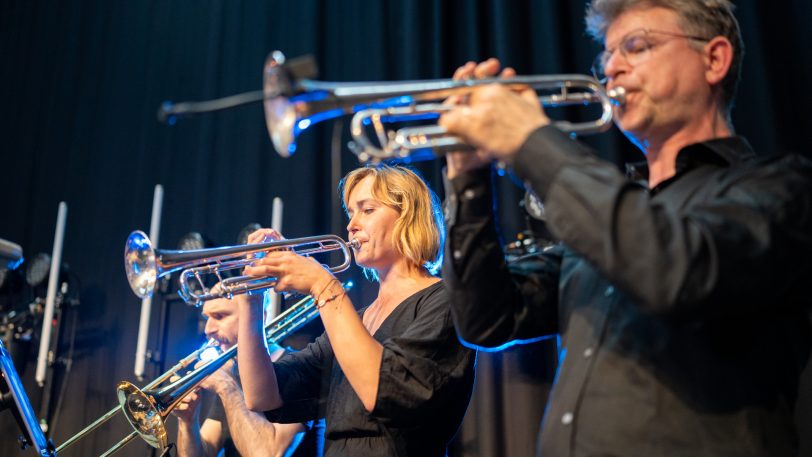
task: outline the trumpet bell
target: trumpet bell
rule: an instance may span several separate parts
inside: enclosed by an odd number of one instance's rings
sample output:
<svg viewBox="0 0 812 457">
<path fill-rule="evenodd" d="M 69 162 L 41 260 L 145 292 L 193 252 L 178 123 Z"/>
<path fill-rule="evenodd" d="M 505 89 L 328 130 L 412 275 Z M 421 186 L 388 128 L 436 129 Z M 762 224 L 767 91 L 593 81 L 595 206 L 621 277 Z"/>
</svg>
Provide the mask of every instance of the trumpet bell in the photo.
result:
<svg viewBox="0 0 812 457">
<path fill-rule="evenodd" d="M 158 268 L 155 250 L 146 234 L 141 231 L 134 231 L 129 236 L 125 245 L 125 254 L 124 252 L 126 274 L 129 284 L 135 295 L 142 299 L 151 295 L 155 287 L 158 277 Z"/>
<path fill-rule="evenodd" d="M 264 100 L 264 107 L 266 124 L 273 146 L 280 156 L 288 159 L 295 152 L 296 146 L 295 140 L 298 130 L 295 125 L 297 120 L 297 115 L 294 106 L 286 98 L 280 97 L 270 98 Z"/>
<path fill-rule="evenodd" d="M 287 158 L 293 155 L 296 150 L 296 139 L 299 133 L 308 127 L 311 122 L 305 117 L 309 114 L 300 109 L 309 106 L 293 96 L 302 89 L 298 85 L 317 74 L 317 66 L 311 55 L 292 59 L 288 61 L 282 52 L 277 50 L 270 53 L 266 59 L 263 70 L 263 102 L 267 129 L 275 149 L 280 156 Z M 304 94 L 304 100 L 314 100 L 313 93 Z"/>
</svg>

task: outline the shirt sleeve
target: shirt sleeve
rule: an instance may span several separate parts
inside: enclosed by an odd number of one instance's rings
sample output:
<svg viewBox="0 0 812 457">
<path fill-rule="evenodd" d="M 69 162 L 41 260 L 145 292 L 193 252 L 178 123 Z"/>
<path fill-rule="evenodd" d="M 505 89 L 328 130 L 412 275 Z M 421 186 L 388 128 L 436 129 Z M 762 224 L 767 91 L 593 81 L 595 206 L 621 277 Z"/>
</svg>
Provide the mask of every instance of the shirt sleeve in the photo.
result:
<svg viewBox="0 0 812 457">
<path fill-rule="evenodd" d="M 448 225 L 448 238 L 444 256 L 443 275 L 450 298 L 452 315 L 460 337 L 466 342 L 475 346 L 493 348 L 515 340 L 524 340 L 553 335 L 558 332 L 558 312 L 557 308 L 558 278 L 561 261 L 561 247 L 557 246 L 547 250 L 538 256 L 508 265 L 505 259 L 494 218 L 491 172 L 488 168 L 462 174 L 447 182 L 446 218 Z"/>
<path fill-rule="evenodd" d="M 425 421 L 427 417 L 444 417 L 448 410 L 460 406 L 455 403 L 464 399 L 466 405 L 470 395 L 459 395 L 459 389 L 471 390 L 475 352 L 461 345 L 455 334 L 449 311 L 447 295 L 444 287 L 439 287 L 421 299 L 417 305 L 415 318 L 403 332 L 382 342 L 383 351 L 378 390 L 375 407 L 371 413 L 378 420 L 401 427 L 407 427 L 418 421 Z"/>
<path fill-rule="evenodd" d="M 696 179 L 696 189 L 714 186 L 707 196 L 680 207 L 664 198 L 655 200 L 646 188 L 627 179 L 613 164 L 599 159 L 585 146 L 549 125 L 534 132 L 516 155 L 515 170 L 544 202 L 548 226 L 553 234 L 571 249 L 589 261 L 610 281 L 632 297 L 644 311 L 690 319 L 718 313 L 742 312 L 755 303 L 769 301 L 772 291 L 789 287 L 798 280 L 784 271 L 786 266 L 807 264 L 802 255 L 812 247 L 812 201 L 810 189 L 812 178 L 808 161 L 799 160 L 792 166 L 773 164 L 764 166 L 742 165 L 727 173 L 741 173 L 739 177 L 723 183 L 708 183 L 690 176 L 692 170 L 663 190 L 670 193 L 672 186 L 681 186 L 681 179 Z M 717 179 L 709 174 L 707 180 Z"/>
<path fill-rule="evenodd" d="M 275 410 L 266 411 L 265 415 L 269 421 L 279 423 L 302 423 L 322 417 L 327 396 L 326 392 L 329 386 L 329 375 L 333 357 L 332 349 L 325 333 L 316 339 L 301 351 L 287 353 L 274 363 L 274 368 L 280 393 L 283 400 L 283 406 Z"/>
</svg>

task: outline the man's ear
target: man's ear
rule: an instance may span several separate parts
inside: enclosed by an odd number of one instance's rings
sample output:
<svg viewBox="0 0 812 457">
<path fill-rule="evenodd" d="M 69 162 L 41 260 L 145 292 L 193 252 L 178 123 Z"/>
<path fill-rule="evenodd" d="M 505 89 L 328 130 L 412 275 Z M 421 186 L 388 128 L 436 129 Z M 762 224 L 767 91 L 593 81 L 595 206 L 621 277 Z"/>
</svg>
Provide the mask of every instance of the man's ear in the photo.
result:
<svg viewBox="0 0 812 457">
<path fill-rule="evenodd" d="M 705 74 L 707 82 L 711 85 L 715 85 L 720 83 L 728 73 L 732 64 L 734 49 L 732 44 L 725 36 L 716 36 L 705 45 L 705 58 L 706 70 Z"/>
</svg>

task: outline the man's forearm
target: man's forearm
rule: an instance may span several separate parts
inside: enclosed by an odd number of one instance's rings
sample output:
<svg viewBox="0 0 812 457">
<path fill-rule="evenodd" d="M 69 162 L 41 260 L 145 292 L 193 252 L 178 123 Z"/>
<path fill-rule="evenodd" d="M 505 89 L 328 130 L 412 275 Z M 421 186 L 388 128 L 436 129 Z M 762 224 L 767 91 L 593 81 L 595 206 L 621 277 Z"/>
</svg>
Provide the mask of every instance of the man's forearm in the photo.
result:
<svg viewBox="0 0 812 457">
<path fill-rule="evenodd" d="M 207 449 L 202 440 L 199 425 L 195 419 L 191 424 L 179 419 L 178 424 L 177 450 L 178 457 L 208 457 Z"/>
<path fill-rule="evenodd" d="M 231 437 L 239 453 L 244 457 L 261 456 L 282 456 L 293 441 L 296 435 L 295 431 L 291 433 L 288 425 L 280 426 L 267 420 L 263 414 L 249 410 L 245 403 L 242 392 L 238 386 L 234 385 L 222 389 L 218 393 L 224 406 Z M 304 427 L 297 423 L 300 431 L 304 431 Z M 281 433 L 278 428 L 287 427 Z"/>
</svg>

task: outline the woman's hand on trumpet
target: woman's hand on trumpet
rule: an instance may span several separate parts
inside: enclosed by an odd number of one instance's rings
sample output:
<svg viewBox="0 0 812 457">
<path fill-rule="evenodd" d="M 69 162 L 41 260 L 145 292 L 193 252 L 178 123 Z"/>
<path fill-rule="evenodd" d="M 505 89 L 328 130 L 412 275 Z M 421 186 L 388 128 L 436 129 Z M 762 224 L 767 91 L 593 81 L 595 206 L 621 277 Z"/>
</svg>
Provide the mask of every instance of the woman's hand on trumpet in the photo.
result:
<svg viewBox="0 0 812 457">
<path fill-rule="evenodd" d="M 324 287 L 335 277 L 317 261 L 310 257 L 301 256 L 290 250 L 273 250 L 265 253 L 264 257 L 260 258 L 251 266 L 245 268 L 244 274 L 259 277 L 273 276 L 277 278 L 277 282 L 274 288 L 276 292 L 294 291 L 303 294 L 313 295 L 319 292 L 318 287 Z M 271 229 L 259 229 L 248 236 L 248 242 L 253 244 L 271 241 L 283 240 L 284 238 L 278 231 Z"/>
<path fill-rule="evenodd" d="M 253 266 L 246 267 L 244 273 L 247 275 L 260 277 L 271 276 L 278 278 L 274 288 L 276 292 L 294 291 L 299 293 L 312 295 L 317 294 L 319 285 L 324 287 L 335 277 L 313 258 L 299 255 L 291 251 L 270 251 L 262 258 L 255 262 Z"/>
<path fill-rule="evenodd" d="M 452 134 L 460 136 L 466 143 L 478 148 L 476 154 L 462 152 L 449 154 L 448 160 L 449 178 L 453 178 L 458 172 L 472 169 L 494 159 L 511 163 L 515 153 L 534 130 L 551 122 L 544 113 L 535 91 L 529 88 L 519 91 L 500 84 L 492 84 L 474 88 L 468 96 L 452 110 L 440 116 L 439 125 L 445 128 Z M 454 79 L 460 79 L 474 77 L 478 79 L 495 76 L 501 70 L 498 59 L 492 58 L 478 64 L 469 61 L 455 72 Z M 506 68 L 500 72 L 500 77 L 509 78 L 515 76 L 515 71 L 511 68 Z"/>
</svg>

